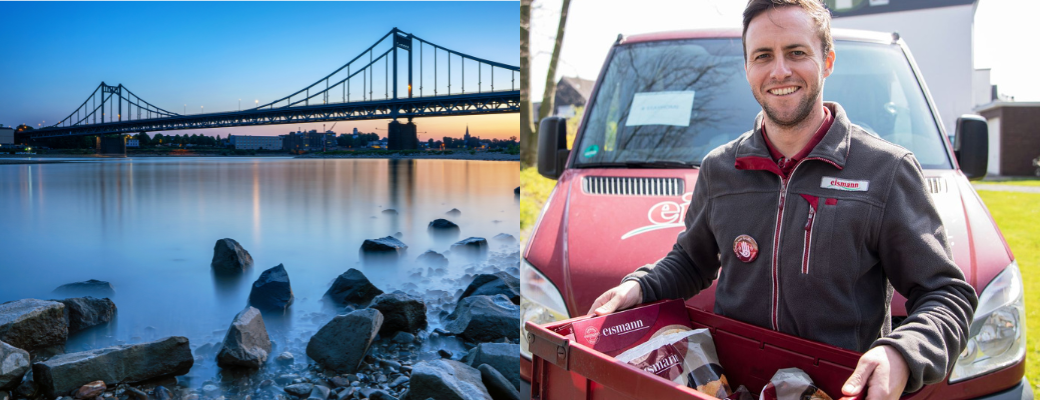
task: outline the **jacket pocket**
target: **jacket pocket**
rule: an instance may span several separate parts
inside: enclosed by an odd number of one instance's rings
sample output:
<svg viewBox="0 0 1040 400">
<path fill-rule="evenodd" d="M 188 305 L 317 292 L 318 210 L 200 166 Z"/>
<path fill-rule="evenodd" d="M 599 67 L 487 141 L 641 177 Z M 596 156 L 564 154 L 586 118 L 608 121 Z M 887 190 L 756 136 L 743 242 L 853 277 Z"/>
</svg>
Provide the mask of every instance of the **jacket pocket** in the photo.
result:
<svg viewBox="0 0 1040 400">
<path fill-rule="evenodd" d="M 803 245 L 801 261 L 801 270 L 802 274 L 809 274 L 813 254 L 812 249 L 813 229 L 817 215 L 819 211 L 819 204 L 820 200 L 824 200 L 825 204 L 831 205 L 836 204 L 836 199 L 822 199 L 815 196 L 804 194 L 800 194 L 808 203 L 809 207 L 807 220 L 804 226 L 804 230 Z"/>
</svg>

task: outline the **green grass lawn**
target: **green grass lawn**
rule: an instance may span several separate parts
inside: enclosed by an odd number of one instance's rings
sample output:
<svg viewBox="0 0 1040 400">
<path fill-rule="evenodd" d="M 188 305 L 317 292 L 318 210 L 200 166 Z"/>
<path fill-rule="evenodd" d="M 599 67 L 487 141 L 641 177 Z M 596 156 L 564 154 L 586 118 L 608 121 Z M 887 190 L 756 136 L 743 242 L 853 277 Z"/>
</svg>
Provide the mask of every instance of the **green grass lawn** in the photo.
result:
<svg viewBox="0 0 1040 400">
<path fill-rule="evenodd" d="M 521 214 L 521 241 L 525 241 L 529 236 L 538 217 L 542 207 L 547 199 L 556 183 L 556 180 L 547 179 L 537 173 L 537 168 L 532 167 L 521 170 L 521 194 L 520 198 Z"/>
<path fill-rule="evenodd" d="M 1026 376 L 1032 385 L 1040 384 L 1040 242 L 1035 238 L 1040 229 L 1040 194 L 1030 193 L 988 191 L 983 189 L 979 193 L 1002 232 L 1018 262 L 1024 282 L 1027 325 L 1027 359 Z M 1040 182 L 1032 181 L 1034 186 L 1040 186 Z"/>
<path fill-rule="evenodd" d="M 1040 187 L 1040 179 L 1032 178 L 1008 178 L 1006 179 L 1000 179 L 980 181 L 975 181 L 971 183 L 975 184 L 984 185 L 991 184 L 1010 185 L 1021 186 Z"/>
</svg>

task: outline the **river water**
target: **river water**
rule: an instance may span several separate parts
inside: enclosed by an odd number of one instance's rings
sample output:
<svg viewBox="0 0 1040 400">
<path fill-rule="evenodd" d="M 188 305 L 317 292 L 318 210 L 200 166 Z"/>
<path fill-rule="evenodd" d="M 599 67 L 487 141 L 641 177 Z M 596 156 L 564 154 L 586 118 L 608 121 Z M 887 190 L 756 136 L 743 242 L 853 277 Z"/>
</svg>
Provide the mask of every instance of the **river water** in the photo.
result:
<svg viewBox="0 0 1040 400">
<path fill-rule="evenodd" d="M 382 291 L 402 290 L 428 298 L 448 298 L 465 288 L 475 273 L 509 270 L 515 274 L 519 261 L 519 245 L 491 240 L 497 234 L 519 235 L 519 205 L 513 189 L 519 186 L 519 162 L 441 160 L 325 159 L 262 158 L 134 158 L 95 160 L 49 164 L 0 165 L 0 303 L 25 298 L 54 299 L 53 289 L 63 284 L 95 279 L 113 283 L 118 311 L 114 322 L 69 337 L 67 352 L 127 343 L 137 343 L 173 335 L 188 336 L 193 350 L 204 344 L 219 345 L 234 316 L 246 306 L 252 282 L 265 270 L 282 263 L 288 272 L 296 300 L 286 315 L 263 315 L 275 347 L 271 358 L 285 350 L 293 351 L 298 363 L 307 363 L 303 350 L 309 337 L 336 314 L 320 300 L 335 277 L 353 267 L 363 271 Z M 484 237 L 490 242 L 490 256 L 480 261 L 449 255 L 449 266 L 437 275 L 414 264 L 415 257 L 429 249 L 445 254 L 453 242 L 429 236 L 427 225 L 436 218 L 450 219 L 461 227 L 461 238 Z M 239 280 L 214 277 L 210 265 L 216 240 L 232 237 L 251 253 L 255 263 Z M 397 265 L 362 264 L 358 252 L 363 240 L 397 234 L 410 247 Z M 191 373 L 179 379 L 184 386 L 196 387 L 220 373 L 213 357 L 198 357 Z M 437 306 L 430 309 L 430 329 L 439 326 Z M 461 216 L 445 215 L 451 209 L 460 210 Z"/>
</svg>

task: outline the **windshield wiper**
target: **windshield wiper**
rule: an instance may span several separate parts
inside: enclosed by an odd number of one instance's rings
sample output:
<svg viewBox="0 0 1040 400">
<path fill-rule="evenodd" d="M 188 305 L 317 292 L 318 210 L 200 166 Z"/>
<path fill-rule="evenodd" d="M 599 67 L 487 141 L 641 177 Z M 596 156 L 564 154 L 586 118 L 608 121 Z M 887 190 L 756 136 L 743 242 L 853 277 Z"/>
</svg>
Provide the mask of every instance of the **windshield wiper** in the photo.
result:
<svg viewBox="0 0 1040 400">
<path fill-rule="evenodd" d="M 700 163 L 696 162 L 673 160 L 655 160 L 653 161 L 631 162 L 626 162 L 625 165 L 630 168 L 691 168 L 695 169 L 700 167 Z"/>
</svg>

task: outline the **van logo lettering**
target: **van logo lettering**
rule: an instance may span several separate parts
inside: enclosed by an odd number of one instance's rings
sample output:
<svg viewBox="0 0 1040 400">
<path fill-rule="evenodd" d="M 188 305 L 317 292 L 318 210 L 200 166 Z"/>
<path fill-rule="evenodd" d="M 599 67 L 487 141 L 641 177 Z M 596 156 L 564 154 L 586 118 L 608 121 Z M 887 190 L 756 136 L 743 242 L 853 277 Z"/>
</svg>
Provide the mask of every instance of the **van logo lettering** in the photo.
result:
<svg viewBox="0 0 1040 400">
<path fill-rule="evenodd" d="M 622 240 L 644 233 L 661 229 L 674 228 L 682 228 L 685 226 L 683 220 L 692 197 L 692 192 L 687 192 L 681 197 L 681 202 L 671 201 L 664 201 L 651 206 L 647 215 L 650 224 L 632 230 L 622 236 Z"/>
<path fill-rule="evenodd" d="M 823 177 L 821 183 L 821 188 L 848 191 L 867 191 L 869 186 L 869 181 L 863 180 L 850 180 L 831 177 Z"/>
</svg>

